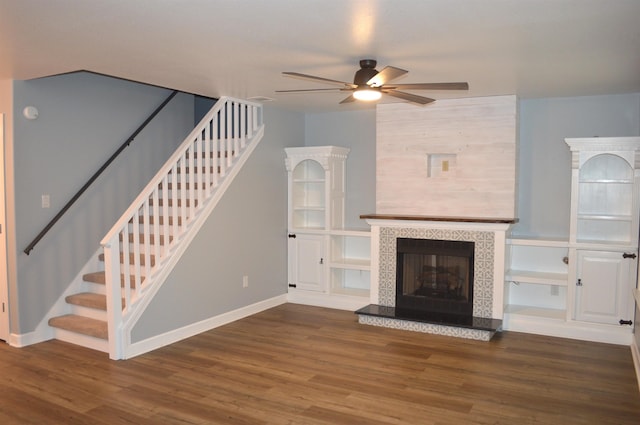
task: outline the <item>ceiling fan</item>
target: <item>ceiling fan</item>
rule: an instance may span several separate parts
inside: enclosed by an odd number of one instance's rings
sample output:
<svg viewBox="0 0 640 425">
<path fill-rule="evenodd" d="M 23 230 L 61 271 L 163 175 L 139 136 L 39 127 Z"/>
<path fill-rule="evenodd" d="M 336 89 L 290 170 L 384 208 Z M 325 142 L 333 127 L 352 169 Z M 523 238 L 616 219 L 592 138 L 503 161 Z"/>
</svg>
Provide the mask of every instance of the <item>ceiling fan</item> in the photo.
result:
<svg viewBox="0 0 640 425">
<path fill-rule="evenodd" d="M 340 88 L 317 89 L 281 90 L 275 92 L 280 93 L 339 91 L 352 92 L 349 96 L 340 102 L 340 104 L 349 103 L 358 100 L 371 101 L 380 99 L 383 94 L 402 99 L 419 105 L 423 105 L 436 101 L 434 99 L 405 92 L 398 90 L 469 90 L 468 82 L 433 83 L 397 84 L 387 84 L 390 82 L 408 73 L 408 71 L 391 66 L 387 66 L 378 72 L 375 68 L 377 64 L 376 60 L 363 58 L 360 62 L 360 68 L 355 74 L 353 83 L 339 81 L 295 72 L 282 72 L 285 76 L 340 86 Z"/>
</svg>

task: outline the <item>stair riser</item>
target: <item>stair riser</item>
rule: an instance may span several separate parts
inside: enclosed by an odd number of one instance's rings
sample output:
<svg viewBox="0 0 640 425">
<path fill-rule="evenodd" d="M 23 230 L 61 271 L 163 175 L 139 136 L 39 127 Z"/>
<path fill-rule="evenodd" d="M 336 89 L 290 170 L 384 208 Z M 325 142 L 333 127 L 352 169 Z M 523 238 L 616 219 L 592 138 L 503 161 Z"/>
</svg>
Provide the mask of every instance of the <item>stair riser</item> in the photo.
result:
<svg viewBox="0 0 640 425">
<path fill-rule="evenodd" d="M 107 353 L 109 352 L 109 348 L 108 341 L 101 339 L 57 328 L 53 328 L 53 338 L 66 342 L 82 346 L 99 351 Z"/>
<path fill-rule="evenodd" d="M 108 319 L 106 311 L 72 304 L 68 304 L 70 307 L 70 313 L 73 314 L 82 316 L 98 320 L 107 321 Z"/>
<path fill-rule="evenodd" d="M 168 220 L 168 224 L 170 228 L 174 227 L 173 221 L 174 223 L 173 217 L 169 216 Z M 160 216 L 159 223 L 159 227 L 163 227 L 165 222 L 164 217 Z M 147 219 L 150 226 L 154 226 L 154 221 L 152 216 L 150 215 L 148 219 Z M 140 214 L 139 217 L 138 221 L 141 226 L 144 221 L 144 215 Z M 182 221 L 180 216 L 179 216 L 177 221 L 178 223 L 178 227 L 182 227 L 181 226 Z"/>
<path fill-rule="evenodd" d="M 179 196 L 175 201 L 171 197 L 167 200 L 166 204 L 171 208 L 174 206 L 182 207 L 184 204 L 188 207 L 193 206 L 191 205 L 198 206 L 198 200 L 191 201 L 188 194 L 183 201 Z M 161 198 L 158 202 L 158 207 L 163 208 L 166 202 Z M 151 209 L 155 203 L 152 199 L 149 203 Z"/>
<path fill-rule="evenodd" d="M 87 281 L 83 281 L 81 286 L 79 290 L 79 292 L 92 292 L 97 294 L 106 295 L 106 288 L 104 284 L 101 284 Z"/>
<path fill-rule="evenodd" d="M 100 254 L 99 257 L 99 261 L 101 265 L 101 269 L 97 271 L 104 271 L 104 254 Z M 139 259 L 140 265 L 144 265 L 146 260 L 144 255 L 142 255 L 143 253 L 142 252 Z M 151 254 L 150 261 L 150 265 L 153 267 L 155 264 L 155 256 Z M 130 259 L 129 264 L 132 265 L 134 264 L 134 260 L 135 256 L 134 254 L 130 254 L 129 257 Z M 122 260 L 123 260 L 123 255 L 121 255 L 121 261 L 120 263 L 122 268 L 124 264 Z"/>
<path fill-rule="evenodd" d="M 150 245 L 149 249 L 150 251 L 150 255 L 155 255 L 156 253 L 156 249 L 154 245 Z M 145 252 L 145 248 L 144 244 L 140 244 L 139 248 L 139 252 L 141 255 L 146 253 Z M 130 252 L 134 252 L 134 248 L 133 244 L 129 244 L 129 250 Z M 169 248 L 162 245 L 160 247 L 161 252 L 164 249 Z M 123 249 L 122 244 L 120 244 L 120 249 L 122 250 Z M 122 263 L 120 263 L 121 265 L 122 267 Z M 131 263 L 128 264 L 132 265 Z"/>
<path fill-rule="evenodd" d="M 105 286 L 105 275 L 99 276 L 94 275 L 90 275 L 84 275 L 83 279 L 85 283 L 91 283 L 97 285 Z M 135 293 L 134 281 L 132 277 L 127 280 L 130 285 L 131 290 Z M 121 279 L 122 288 L 124 286 L 125 279 Z M 144 285 L 144 275 L 142 280 L 141 284 Z M 85 292 L 90 292 L 89 290 Z"/>
</svg>

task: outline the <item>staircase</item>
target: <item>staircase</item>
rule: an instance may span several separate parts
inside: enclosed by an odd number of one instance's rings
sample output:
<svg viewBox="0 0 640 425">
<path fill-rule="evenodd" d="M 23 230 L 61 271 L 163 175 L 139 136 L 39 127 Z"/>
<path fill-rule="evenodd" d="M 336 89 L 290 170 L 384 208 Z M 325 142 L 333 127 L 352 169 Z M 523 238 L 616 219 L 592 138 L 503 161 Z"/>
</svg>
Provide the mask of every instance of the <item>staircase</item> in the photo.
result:
<svg viewBox="0 0 640 425">
<path fill-rule="evenodd" d="M 131 205 L 101 242 L 104 252 L 99 257 L 100 269 L 84 275 L 80 291 L 65 298 L 67 314 L 51 318 L 48 323 L 54 330 L 55 338 L 109 353 L 111 359 L 123 359 L 134 355 L 130 341 L 131 329 L 173 268 L 255 147 L 262 138 L 264 131 L 261 105 L 232 98 L 221 98 L 190 134 Z"/>
</svg>

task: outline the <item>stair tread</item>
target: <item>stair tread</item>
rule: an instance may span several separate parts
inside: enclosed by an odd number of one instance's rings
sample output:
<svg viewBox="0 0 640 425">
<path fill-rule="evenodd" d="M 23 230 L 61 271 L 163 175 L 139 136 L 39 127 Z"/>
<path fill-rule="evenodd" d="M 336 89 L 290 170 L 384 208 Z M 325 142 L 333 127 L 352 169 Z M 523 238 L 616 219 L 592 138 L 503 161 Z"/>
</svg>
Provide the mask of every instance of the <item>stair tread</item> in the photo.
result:
<svg viewBox="0 0 640 425">
<path fill-rule="evenodd" d="M 48 322 L 50 326 L 61 329 L 90 336 L 104 340 L 108 339 L 108 322 L 72 314 L 70 314 L 51 318 Z"/>
<path fill-rule="evenodd" d="M 107 311 L 107 304 L 106 295 L 89 292 L 83 292 L 67 296 L 65 299 L 67 303 L 84 307 L 92 308 Z M 126 300 L 122 299 L 122 307 L 125 308 L 125 301 Z"/>
</svg>

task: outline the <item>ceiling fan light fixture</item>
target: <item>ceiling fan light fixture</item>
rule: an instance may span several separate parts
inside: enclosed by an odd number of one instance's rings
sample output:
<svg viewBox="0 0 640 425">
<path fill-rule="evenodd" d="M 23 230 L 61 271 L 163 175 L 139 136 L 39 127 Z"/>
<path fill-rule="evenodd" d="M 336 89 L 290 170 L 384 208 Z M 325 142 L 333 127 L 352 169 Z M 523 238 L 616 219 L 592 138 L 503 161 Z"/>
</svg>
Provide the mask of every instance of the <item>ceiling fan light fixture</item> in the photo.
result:
<svg viewBox="0 0 640 425">
<path fill-rule="evenodd" d="M 353 93 L 353 97 L 358 100 L 367 101 L 373 101 L 381 99 L 382 94 L 380 90 L 369 87 L 364 88 L 360 88 L 356 89 Z"/>
</svg>

